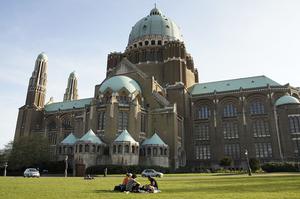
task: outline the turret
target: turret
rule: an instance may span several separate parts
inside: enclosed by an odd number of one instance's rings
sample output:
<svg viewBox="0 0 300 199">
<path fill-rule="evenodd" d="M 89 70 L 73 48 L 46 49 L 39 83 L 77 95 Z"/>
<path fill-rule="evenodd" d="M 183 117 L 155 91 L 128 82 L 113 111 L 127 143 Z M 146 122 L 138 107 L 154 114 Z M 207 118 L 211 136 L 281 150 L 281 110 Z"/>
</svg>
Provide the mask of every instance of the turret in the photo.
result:
<svg viewBox="0 0 300 199">
<path fill-rule="evenodd" d="M 26 100 L 26 105 L 31 106 L 35 106 L 40 108 L 44 107 L 46 91 L 47 78 L 47 74 L 48 58 L 45 54 L 46 53 L 42 53 L 38 55 L 38 56 L 35 63 L 35 67 L 31 77 L 29 81 L 29 83 Z"/>
<path fill-rule="evenodd" d="M 77 79 L 78 81 L 75 71 L 72 71 L 74 72 L 70 73 L 68 80 L 67 86 L 64 96 L 64 100 L 62 101 L 68 101 L 77 100 L 78 98 Z"/>
</svg>

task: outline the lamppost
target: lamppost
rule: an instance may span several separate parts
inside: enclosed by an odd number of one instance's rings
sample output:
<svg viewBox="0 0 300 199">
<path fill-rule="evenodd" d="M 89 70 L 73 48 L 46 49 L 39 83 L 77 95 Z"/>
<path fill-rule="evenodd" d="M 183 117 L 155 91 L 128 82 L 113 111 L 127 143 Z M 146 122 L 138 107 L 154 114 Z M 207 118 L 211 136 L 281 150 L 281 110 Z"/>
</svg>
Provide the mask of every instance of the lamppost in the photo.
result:
<svg viewBox="0 0 300 199">
<path fill-rule="evenodd" d="M 68 155 L 66 155 L 65 158 L 65 177 L 67 177 L 68 163 Z"/>
<path fill-rule="evenodd" d="M 252 175 L 251 170 L 250 163 L 249 165 L 248 151 L 249 150 L 245 149 L 245 154 L 246 158 L 247 166 L 248 175 L 251 176 Z"/>
<path fill-rule="evenodd" d="M 6 176 L 7 172 L 8 163 L 6 162 L 5 161 L 4 168 L 4 176 Z"/>
</svg>

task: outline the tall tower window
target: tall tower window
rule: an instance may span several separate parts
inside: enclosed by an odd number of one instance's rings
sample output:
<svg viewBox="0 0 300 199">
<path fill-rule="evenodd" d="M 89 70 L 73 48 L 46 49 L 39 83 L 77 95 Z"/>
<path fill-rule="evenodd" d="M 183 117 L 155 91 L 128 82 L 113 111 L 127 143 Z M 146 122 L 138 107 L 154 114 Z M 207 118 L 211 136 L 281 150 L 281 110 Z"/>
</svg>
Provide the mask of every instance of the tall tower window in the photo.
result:
<svg viewBox="0 0 300 199">
<path fill-rule="evenodd" d="M 194 127 L 194 139 L 197 140 L 209 140 L 209 124 L 207 123 L 203 123 L 199 124 L 196 124 Z"/>
<path fill-rule="evenodd" d="M 233 159 L 239 159 L 240 157 L 240 145 L 237 143 L 233 143 L 235 144 L 225 144 L 224 148 L 224 152 L 225 156 L 231 157 Z"/>
<path fill-rule="evenodd" d="M 198 112 L 197 118 L 200 119 L 208 119 L 210 116 L 210 111 L 208 106 L 201 106 L 201 108 L 200 106 L 198 110 L 197 114 Z"/>
<path fill-rule="evenodd" d="M 271 143 L 256 143 L 254 144 L 255 148 L 256 158 L 271 158 L 272 156 L 272 150 Z"/>
<path fill-rule="evenodd" d="M 145 114 L 141 114 L 141 132 L 146 132 L 146 118 Z"/>
<path fill-rule="evenodd" d="M 128 112 L 122 111 L 120 111 L 118 115 L 118 130 L 121 131 L 128 128 Z"/>
<path fill-rule="evenodd" d="M 261 101 L 257 100 L 253 101 L 250 105 L 250 114 L 254 115 L 261 114 L 265 114 L 265 109 L 264 105 Z"/>
<path fill-rule="evenodd" d="M 223 117 L 236 117 L 237 115 L 237 108 L 233 105 L 235 104 L 230 103 L 228 104 L 226 104 L 223 110 Z"/>
<path fill-rule="evenodd" d="M 105 111 L 100 111 L 102 112 L 99 112 L 98 129 L 100 130 L 104 130 L 105 129 L 105 125 L 106 121 L 105 122 L 106 118 Z"/>
<path fill-rule="evenodd" d="M 210 145 L 198 145 L 200 146 L 195 146 L 195 155 L 197 160 L 209 160 L 211 158 Z"/>
<path fill-rule="evenodd" d="M 238 131 L 238 123 L 236 122 L 225 122 L 224 121 L 223 126 L 224 139 L 234 139 L 239 138 Z"/>
<path fill-rule="evenodd" d="M 300 115 L 290 115 L 288 116 L 289 122 L 289 132 L 292 133 L 296 133 L 300 132 Z"/>
<path fill-rule="evenodd" d="M 253 132 L 253 136 L 256 137 L 266 137 L 270 136 L 269 127 L 269 125 L 267 121 L 263 120 L 254 120 L 252 124 Z"/>
</svg>

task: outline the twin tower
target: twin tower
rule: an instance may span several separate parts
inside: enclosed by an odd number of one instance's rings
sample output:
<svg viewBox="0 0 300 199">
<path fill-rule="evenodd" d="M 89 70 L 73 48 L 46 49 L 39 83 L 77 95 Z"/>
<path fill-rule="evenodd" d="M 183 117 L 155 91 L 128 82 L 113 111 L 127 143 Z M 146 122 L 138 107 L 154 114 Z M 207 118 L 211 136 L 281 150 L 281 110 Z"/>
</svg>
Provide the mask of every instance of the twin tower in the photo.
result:
<svg viewBox="0 0 300 199">
<path fill-rule="evenodd" d="M 35 107 L 40 108 L 44 107 L 46 94 L 47 76 L 48 58 L 46 54 L 42 52 L 43 53 L 39 54 L 36 60 L 34 70 L 30 79 L 27 93 L 26 102 L 25 106 L 31 106 Z M 78 98 L 78 92 L 77 85 L 78 79 L 74 70 L 69 76 L 66 90 L 64 96 L 63 100 L 65 101 L 72 100 L 77 100 Z"/>
</svg>

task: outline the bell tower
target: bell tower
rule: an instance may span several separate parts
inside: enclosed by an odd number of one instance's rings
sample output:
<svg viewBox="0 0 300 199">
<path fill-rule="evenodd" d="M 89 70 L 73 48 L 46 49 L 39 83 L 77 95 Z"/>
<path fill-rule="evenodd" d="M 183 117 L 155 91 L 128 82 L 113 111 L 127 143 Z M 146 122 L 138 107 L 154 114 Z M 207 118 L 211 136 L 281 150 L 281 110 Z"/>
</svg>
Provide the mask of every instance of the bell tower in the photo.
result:
<svg viewBox="0 0 300 199">
<path fill-rule="evenodd" d="M 31 106 L 35 106 L 39 108 L 43 108 L 44 107 L 46 91 L 47 78 L 47 74 L 48 58 L 45 53 L 40 53 L 42 54 L 39 54 L 36 60 L 34 70 L 30 79 L 29 82 L 27 93 L 26 101 L 25 105 Z"/>
</svg>

